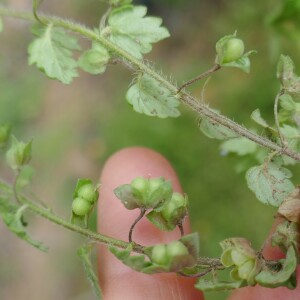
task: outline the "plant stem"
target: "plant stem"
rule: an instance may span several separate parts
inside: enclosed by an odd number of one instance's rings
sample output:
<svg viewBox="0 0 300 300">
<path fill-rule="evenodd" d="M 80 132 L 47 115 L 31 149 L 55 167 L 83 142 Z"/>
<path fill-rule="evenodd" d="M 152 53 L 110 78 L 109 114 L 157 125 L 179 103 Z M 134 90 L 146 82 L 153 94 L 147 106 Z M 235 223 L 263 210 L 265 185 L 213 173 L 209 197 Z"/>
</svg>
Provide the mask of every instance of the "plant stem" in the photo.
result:
<svg viewBox="0 0 300 300">
<path fill-rule="evenodd" d="M 56 17 L 52 17 L 41 14 L 38 17 L 45 23 L 51 23 L 55 25 L 82 35 L 85 37 L 100 43 L 107 49 L 113 52 L 124 60 L 128 62 L 139 71 L 147 74 L 155 79 L 163 86 L 167 89 L 174 95 L 176 95 L 179 99 L 202 117 L 206 117 L 213 123 L 217 123 L 250 140 L 264 147 L 274 151 L 278 151 L 284 155 L 288 156 L 296 160 L 300 160 L 300 154 L 295 152 L 287 147 L 283 147 L 266 138 L 252 132 L 240 125 L 236 123 L 227 117 L 220 114 L 211 109 L 206 105 L 202 103 L 185 91 L 182 91 L 177 95 L 178 89 L 177 87 L 142 61 L 136 58 L 129 53 L 118 46 L 105 37 L 101 36 L 96 32 L 82 25 Z M 0 15 L 13 17 L 30 21 L 36 21 L 32 13 L 11 10 L 1 5 L 0 5 Z"/>
<path fill-rule="evenodd" d="M 146 209 L 145 208 L 141 208 L 140 210 L 140 214 L 139 215 L 131 226 L 129 231 L 129 235 L 128 238 L 130 244 L 132 241 L 132 236 L 133 230 L 137 223 L 142 219 L 146 212 Z"/>
<path fill-rule="evenodd" d="M 287 147 L 287 144 L 284 137 L 281 132 L 280 127 L 278 116 L 278 105 L 280 98 L 284 93 L 284 92 L 282 89 L 276 96 L 274 103 L 274 116 L 276 128 L 280 138 L 281 144 L 283 148 Z"/>
<path fill-rule="evenodd" d="M 177 93 L 180 93 L 182 89 L 183 89 L 189 85 L 190 85 L 204 78 L 221 69 L 221 66 L 219 64 L 215 64 L 212 68 L 203 73 L 192 79 L 188 81 L 179 87 Z"/>
</svg>

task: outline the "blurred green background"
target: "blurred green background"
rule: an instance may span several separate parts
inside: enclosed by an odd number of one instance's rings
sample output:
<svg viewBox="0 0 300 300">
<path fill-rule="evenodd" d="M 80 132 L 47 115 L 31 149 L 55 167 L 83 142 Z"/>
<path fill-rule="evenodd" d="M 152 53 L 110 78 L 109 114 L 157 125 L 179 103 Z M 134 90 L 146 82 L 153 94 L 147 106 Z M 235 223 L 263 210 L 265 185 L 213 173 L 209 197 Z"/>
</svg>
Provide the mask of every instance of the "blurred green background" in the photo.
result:
<svg viewBox="0 0 300 300">
<path fill-rule="evenodd" d="M 27 23 L 9 19 L 4 19 L 5 30 L 0 36 L 0 123 L 11 122 L 15 134 L 25 140 L 34 137 L 33 165 L 36 170 L 33 185 L 38 195 L 59 213 L 68 217 L 73 189 L 79 177 L 89 177 L 97 180 L 106 159 L 117 150 L 131 146 L 146 146 L 158 151 L 171 161 L 191 202 L 190 213 L 193 229 L 199 232 L 201 240 L 201 256 L 218 256 L 220 252 L 219 241 L 227 237 L 244 236 L 253 242 L 254 247 L 259 248 L 267 234 L 273 221 L 274 210 L 259 203 L 248 189 L 243 174 L 234 172 L 238 158 L 220 156 L 219 141 L 210 140 L 198 130 L 198 117 L 186 107 L 181 106 L 182 116 L 177 119 L 157 119 L 134 113 L 123 97 L 132 78 L 131 73 L 119 66 L 111 66 L 104 75 L 95 77 L 82 72 L 69 87 L 48 79 L 34 67 L 27 66 L 27 45 L 32 39 Z M 264 117 L 272 122 L 273 100 L 280 86 L 276 78 L 276 62 L 281 52 L 294 58 L 296 66 L 300 64 L 300 0 L 244 0 L 150 0 L 133 2 L 147 5 L 151 14 L 162 17 L 171 34 L 171 38 L 158 44 L 147 58 L 166 74 L 171 74 L 180 83 L 195 76 L 211 67 L 215 59 L 214 44 L 221 36 L 238 31 L 238 36 L 244 39 L 247 50 L 255 49 L 259 53 L 252 57 L 252 70 L 249 75 L 234 69 L 226 69 L 213 76 L 205 89 L 205 99 L 211 107 L 218 109 L 235 120 L 251 128 L 255 125 L 250 120 L 251 111 L 259 107 Z M 95 299 L 85 279 L 75 249 L 83 239 L 37 218 L 30 225 L 31 233 L 51 247 L 48 255 L 39 253 L 14 237 L 0 224 L 1 245 L 0 250 L 0 300 L 36 299 Z M 41 7 L 44 12 L 77 20 L 90 26 L 96 26 L 107 5 L 97 0 L 45 1 Z M 20 9 L 30 9 L 31 1 L 6 0 L 2 2 Z M 207 293 L 207 300 L 226 299 L 227 293 Z M 200 98 L 203 83 L 198 83 L 189 88 L 194 95 Z M 0 163 L 1 176 L 9 180 L 12 176 L 3 163 Z M 295 185 L 299 181 L 299 172 L 293 167 Z M 282 13 L 282 6 L 287 3 L 289 8 Z"/>
</svg>

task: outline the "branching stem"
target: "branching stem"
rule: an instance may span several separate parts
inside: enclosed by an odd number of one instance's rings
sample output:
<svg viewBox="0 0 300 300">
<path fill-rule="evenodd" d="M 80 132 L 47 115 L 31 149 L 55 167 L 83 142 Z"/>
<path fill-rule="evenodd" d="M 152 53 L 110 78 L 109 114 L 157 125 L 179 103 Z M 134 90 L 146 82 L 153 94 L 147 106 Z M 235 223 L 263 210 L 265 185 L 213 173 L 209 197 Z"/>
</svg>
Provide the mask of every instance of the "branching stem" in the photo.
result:
<svg viewBox="0 0 300 300">
<path fill-rule="evenodd" d="M 202 117 L 208 118 L 211 122 L 219 124 L 252 141 L 263 147 L 267 148 L 270 150 L 277 151 L 296 160 L 300 160 L 300 154 L 295 152 L 287 147 L 283 147 L 266 138 L 254 133 L 242 126 L 236 123 L 227 117 L 216 112 L 203 103 L 202 103 L 185 91 L 178 92 L 178 88 L 173 84 L 142 61 L 136 58 L 126 51 L 115 44 L 105 37 L 100 35 L 96 32 L 82 25 L 56 17 L 52 17 L 41 14 L 38 17 L 45 23 L 51 23 L 55 25 L 79 34 L 94 41 L 101 43 L 104 47 L 114 53 L 121 58 L 128 62 L 138 71 L 147 74 L 155 79 L 163 86 L 182 101 L 186 105 L 196 112 Z M 0 5 L 0 15 L 13 17 L 30 21 L 35 21 L 35 17 L 31 13 L 12 10 Z"/>
<path fill-rule="evenodd" d="M 182 90 L 189 85 L 190 85 L 200 80 L 201 80 L 206 77 L 221 69 L 221 66 L 219 64 L 215 64 L 212 68 L 203 73 L 181 85 L 178 90 L 177 93 L 180 93 L 181 91 Z"/>
</svg>

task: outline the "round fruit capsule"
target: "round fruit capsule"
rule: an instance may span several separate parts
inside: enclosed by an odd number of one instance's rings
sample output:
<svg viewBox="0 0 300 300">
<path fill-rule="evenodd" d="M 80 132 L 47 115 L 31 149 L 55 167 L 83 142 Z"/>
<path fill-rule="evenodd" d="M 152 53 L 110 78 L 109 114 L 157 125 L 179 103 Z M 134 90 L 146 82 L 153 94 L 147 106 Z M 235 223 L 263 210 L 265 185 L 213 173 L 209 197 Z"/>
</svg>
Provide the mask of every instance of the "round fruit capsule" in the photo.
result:
<svg viewBox="0 0 300 300">
<path fill-rule="evenodd" d="M 244 52 L 244 44 L 242 40 L 237 38 L 232 38 L 227 41 L 224 46 L 223 57 L 223 63 L 229 63 L 241 58 Z"/>
<path fill-rule="evenodd" d="M 152 250 L 151 256 L 151 260 L 155 263 L 160 265 L 164 265 L 168 263 L 168 256 L 166 246 L 167 245 L 161 244 L 154 246 Z"/>
<path fill-rule="evenodd" d="M 72 206 L 72 210 L 75 215 L 80 216 L 84 216 L 89 212 L 91 208 L 91 204 L 87 201 L 81 198 L 75 198 L 73 201 Z"/>
<path fill-rule="evenodd" d="M 169 257 L 174 257 L 187 255 L 189 254 L 188 250 L 184 244 L 182 242 L 178 241 L 174 241 L 167 245 L 167 252 Z"/>
<path fill-rule="evenodd" d="M 132 188 L 133 188 L 138 191 L 142 193 L 145 192 L 148 186 L 148 180 L 142 177 L 138 177 L 133 180 L 132 180 L 131 184 Z"/>
<path fill-rule="evenodd" d="M 98 196 L 98 192 L 92 184 L 87 184 L 82 186 L 81 186 L 78 191 L 78 197 L 83 199 L 93 204 L 93 203 L 97 201 Z"/>
</svg>

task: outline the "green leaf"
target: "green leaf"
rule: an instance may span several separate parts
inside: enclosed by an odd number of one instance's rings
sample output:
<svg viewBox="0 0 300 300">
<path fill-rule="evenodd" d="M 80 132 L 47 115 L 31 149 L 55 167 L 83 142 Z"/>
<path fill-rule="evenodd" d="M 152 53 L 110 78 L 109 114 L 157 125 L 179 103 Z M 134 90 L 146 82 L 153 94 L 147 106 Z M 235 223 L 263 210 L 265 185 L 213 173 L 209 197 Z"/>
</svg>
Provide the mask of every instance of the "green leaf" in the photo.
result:
<svg viewBox="0 0 300 300">
<path fill-rule="evenodd" d="M 22 168 L 18 177 L 17 184 L 17 188 L 23 188 L 28 185 L 32 182 L 32 179 L 34 174 L 34 170 L 31 166 L 27 165 Z"/>
<path fill-rule="evenodd" d="M 181 114 L 177 108 L 181 102 L 177 98 L 172 95 L 171 92 L 164 87 L 157 81 L 148 75 L 145 74 L 138 77 L 136 82 L 130 87 L 126 95 L 127 100 L 133 107 L 136 112 L 145 114 L 149 116 L 155 116 L 160 118 L 173 117 L 177 117 Z"/>
<path fill-rule="evenodd" d="M 8 164 L 13 170 L 17 170 L 20 169 L 29 163 L 31 159 L 32 145 L 32 140 L 27 143 L 24 143 L 19 141 L 13 136 L 11 136 L 11 146 L 7 152 L 6 155 L 6 160 Z"/>
<path fill-rule="evenodd" d="M 77 253 L 81 260 L 87 277 L 92 286 L 93 290 L 95 293 L 98 299 L 103 299 L 103 297 L 101 289 L 99 283 L 98 277 L 95 273 L 92 266 L 91 259 L 91 245 L 84 245 L 78 249 Z"/>
<path fill-rule="evenodd" d="M 280 106 L 284 109 L 289 111 L 293 111 L 296 110 L 297 107 L 296 104 L 293 99 L 289 94 L 284 94 L 280 96 Z"/>
<path fill-rule="evenodd" d="M 144 6 L 136 6 L 126 5 L 112 10 L 109 16 L 108 21 L 109 27 L 105 28 L 104 31 L 109 32 L 109 39 L 117 45 L 139 59 L 141 59 L 143 54 L 148 53 L 152 50 L 152 44 L 157 42 L 170 36 L 170 35 L 167 29 L 161 26 L 162 20 L 156 17 L 145 17 L 148 9 Z"/>
<path fill-rule="evenodd" d="M 214 139 L 223 140 L 238 137 L 238 135 L 230 129 L 220 124 L 210 120 L 206 119 L 202 119 L 199 123 L 199 127 L 202 132 L 208 137 Z"/>
<path fill-rule="evenodd" d="M 29 63 L 30 65 L 34 64 L 46 74 L 49 78 L 58 80 L 65 84 L 70 84 L 73 78 L 78 76 L 76 68 L 78 63 L 72 58 L 72 50 L 81 50 L 75 38 L 67 34 L 66 31 L 61 28 L 54 27 L 54 24 L 50 24 L 46 27 L 41 30 L 34 28 L 34 33 L 39 36 L 30 44 L 28 49 L 29 55 Z"/>
<path fill-rule="evenodd" d="M 251 119 L 259 125 L 263 127 L 264 128 L 270 128 L 270 126 L 268 124 L 262 117 L 259 109 L 257 109 L 253 111 L 251 115 Z"/>
<path fill-rule="evenodd" d="M 281 55 L 277 66 L 277 77 L 280 81 L 284 89 L 287 93 L 295 94 L 299 94 L 300 92 L 300 79 L 294 72 L 294 64 L 292 60 L 289 56 Z"/>
<path fill-rule="evenodd" d="M 296 250 L 294 246 L 290 246 L 287 252 L 286 257 L 283 261 L 282 268 L 278 271 L 266 269 L 259 273 L 254 279 L 262 286 L 274 288 L 274 287 L 285 286 L 293 290 L 296 286 L 296 281 L 295 272 L 297 265 L 297 254 Z"/>
<path fill-rule="evenodd" d="M 241 280 L 241 281 L 228 282 L 226 281 L 220 281 L 216 279 L 208 280 L 201 278 L 200 278 L 195 285 L 195 288 L 205 292 L 212 291 L 223 291 L 235 289 L 242 287 L 247 285 L 246 281 Z"/>
<path fill-rule="evenodd" d="M 110 56 L 108 52 L 104 47 L 97 43 L 93 43 L 92 48 L 84 52 L 80 57 L 78 63 L 79 67 L 80 67 L 85 71 L 94 75 L 104 73 L 106 69 L 106 66 L 110 58 Z"/>
<path fill-rule="evenodd" d="M 251 65 L 250 60 L 248 56 L 253 53 L 257 53 L 255 51 L 251 51 L 245 54 L 239 59 L 235 61 L 228 63 L 224 63 L 220 66 L 225 67 L 233 67 L 238 68 L 247 73 L 250 73 L 250 67 Z"/>
<path fill-rule="evenodd" d="M 257 144 L 244 137 L 237 137 L 239 138 L 234 138 L 226 141 L 221 144 L 221 152 L 226 155 L 229 153 L 234 153 L 241 156 L 254 153 L 257 149 Z"/>
<path fill-rule="evenodd" d="M 126 265 L 133 269 L 134 270 L 141 272 L 145 269 L 146 271 L 150 266 L 154 266 L 153 265 L 150 261 L 147 261 L 147 257 L 144 255 L 131 255 L 132 251 L 132 245 L 130 245 L 125 249 L 120 249 L 116 247 L 112 246 L 109 246 L 109 251 L 113 254 Z M 156 273 L 154 269 L 150 270 Z"/>
<path fill-rule="evenodd" d="M 262 165 L 253 167 L 248 170 L 246 174 L 246 179 L 249 187 L 255 194 L 259 201 L 265 204 L 268 204 L 277 207 L 281 204 L 284 199 L 294 188 L 293 183 L 288 179 L 292 177 L 292 173 L 288 169 L 278 166 L 274 163 L 270 163 L 267 165 Z"/>
<path fill-rule="evenodd" d="M 0 197 L 0 215 L 1 215 L 4 222 L 9 229 L 9 230 L 15 234 L 20 238 L 24 240 L 41 251 L 46 252 L 48 251 L 48 248 L 44 246 L 41 242 L 33 240 L 27 233 L 25 230 L 24 223 L 22 219 L 23 213 L 26 209 L 28 205 L 24 205 L 21 207 L 19 207 L 11 203 L 7 199 Z"/>
<path fill-rule="evenodd" d="M 11 130 L 11 126 L 8 124 L 2 124 L 4 125 L 0 125 L 0 149 L 5 147 L 9 139 Z"/>
</svg>

